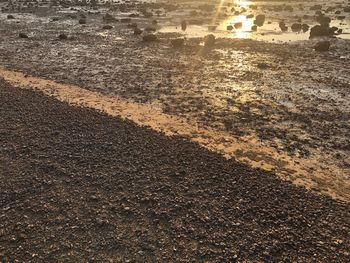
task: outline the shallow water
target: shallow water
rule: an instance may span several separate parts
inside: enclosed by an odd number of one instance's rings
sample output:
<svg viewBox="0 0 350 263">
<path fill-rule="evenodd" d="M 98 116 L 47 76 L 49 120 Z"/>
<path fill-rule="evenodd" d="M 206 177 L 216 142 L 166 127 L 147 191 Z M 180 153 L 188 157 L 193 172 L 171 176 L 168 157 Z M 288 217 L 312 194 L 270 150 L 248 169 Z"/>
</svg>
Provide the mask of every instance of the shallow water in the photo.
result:
<svg viewBox="0 0 350 263">
<path fill-rule="evenodd" d="M 202 37 L 210 33 L 212 33 L 219 37 L 232 38 L 239 38 L 261 40 L 271 42 L 287 42 L 305 40 L 309 40 L 309 31 L 292 32 L 290 26 L 295 23 L 300 19 L 301 23 L 306 23 L 311 27 L 317 24 L 314 17 L 315 11 L 310 11 L 310 6 L 315 4 L 298 2 L 290 3 L 292 2 L 270 1 L 250 1 L 236 0 L 233 6 L 227 6 L 229 2 L 224 2 L 216 6 L 217 11 L 212 14 L 213 17 L 198 16 L 196 19 L 206 21 L 201 25 L 189 25 L 185 31 L 181 30 L 180 24 L 182 20 L 190 20 L 195 18 L 188 13 L 198 9 L 195 7 L 201 4 L 197 1 L 188 2 L 182 11 L 178 11 L 173 14 L 170 20 L 159 31 L 168 33 L 175 32 L 187 37 Z M 335 26 L 343 29 L 343 33 L 337 37 L 344 39 L 350 39 L 350 13 L 333 14 L 336 10 L 342 10 L 342 8 L 336 8 L 331 12 L 325 13 L 332 18 L 331 26 Z M 257 32 L 253 32 L 252 28 L 255 18 L 247 18 L 248 14 L 255 16 L 260 14 L 266 15 L 266 20 L 263 26 L 257 28 Z M 293 12 L 285 11 L 273 11 L 274 6 L 290 6 L 294 9 Z M 326 7 L 336 6 L 339 2 L 337 1 L 317 1 L 317 3 L 327 3 Z M 279 26 L 279 22 L 283 20 L 289 28 L 287 32 L 282 32 Z M 227 26 L 233 25 L 238 22 L 242 23 L 242 28 L 230 30 L 227 30 Z M 336 17 L 340 15 L 347 17 L 343 20 L 338 20 Z M 235 15 L 231 8 L 239 10 L 240 14 Z M 257 9 L 252 9 L 251 6 L 257 6 Z M 246 11 L 241 10 L 246 9 Z"/>
</svg>

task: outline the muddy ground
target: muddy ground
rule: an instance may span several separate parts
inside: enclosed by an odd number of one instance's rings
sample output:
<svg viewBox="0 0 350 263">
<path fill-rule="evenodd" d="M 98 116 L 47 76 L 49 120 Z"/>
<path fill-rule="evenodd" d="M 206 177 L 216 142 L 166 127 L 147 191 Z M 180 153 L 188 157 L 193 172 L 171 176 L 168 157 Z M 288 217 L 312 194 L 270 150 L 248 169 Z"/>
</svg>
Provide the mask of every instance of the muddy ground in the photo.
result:
<svg viewBox="0 0 350 263">
<path fill-rule="evenodd" d="M 103 30 L 103 15 L 108 12 L 118 19 L 127 18 L 140 10 L 140 6 L 132 5 L 92 8 L 80 7 L 63 7 L 31 9 L 32 15 L 25 11 L 13 13 L 15 19 L 7 19 L 8 11 L 0 13 L 0 66 L 64 83 L 74 84 L 87 89 L 124 98 L 135 102 L 151 104 L 169 114 L 183 117 L 200 125 L 227 132 L 238 138 L 256 137 L 263 145 L 275 148 L 278 152 L 305 159 L 316 157 L 320 159 L 320 169 L 326 170 L 331 179 L 334 173 L 342 186 L 338 194 L 344 200 L 349 200 L 350 150 L 350 100 L 349 96 L 350 82 L 350 49 L 349 40 L 337 38 L 330 39 L 332 46 L 330 52 L 320 53 L 312 49 L 317 40 L 299 41 L 281 44 L 245 39 L 219 38 L 213 48 L 203 48 L 202 38 L 187 37 L 185 46 L 179 49 L 171 48 L 170 40 L 179 36 L 178 32 L 158 32 L 172 22 L 178 24 L 178 11 L 165 10 L 161 4 L 161 15 L 148 18 L 143 14 L 125 23 L 120 21 L 111 23 L 113 29 Z M 140 28 L 155 27 L 158 38 L 156 42 L 144 43 L 141 36 L 135 36 L 129 25 L 135 22 Z M 315 189 L 327 189 L 327 185 L 316 177 L 311 178 Z M 336 11 L 345 9 L 328 2 L 322 10 L 332 5 L 338 7 L 327 13 L 334 15 Z M 87 24 L 79 24 L 78 20 L 84 14 Z M 67 34 L 68 39 L 58 40 L 58 34 Z M 155 14 L 157 9 L 146 6 L 146 10 Z M 19 38 L 18 33 L 25 33 L 30 38 Z M 256 12 L 270 12 L 262 6 Z M 299 177 L 291 175 L 288 179 L 295 180 Z M 159 24 L 152 23 L 155 18 Z"/>
<path fill-rule="evenodd" d="M 206 150 L 185 138 L 165 136 L 150 129 L 139 127 L 132 122 L 110 117 L 87 108 L 76 108 L 34 91 L 16 88 L 0 80 L 0 218 L 0 261 L 5 262 L 268 262 L 346 262 L 349 257 L 349 236 L 350 225 L 349 204 L 343 203 L 282 181 L 273 174 L 254 169 Z"/>
</svg>

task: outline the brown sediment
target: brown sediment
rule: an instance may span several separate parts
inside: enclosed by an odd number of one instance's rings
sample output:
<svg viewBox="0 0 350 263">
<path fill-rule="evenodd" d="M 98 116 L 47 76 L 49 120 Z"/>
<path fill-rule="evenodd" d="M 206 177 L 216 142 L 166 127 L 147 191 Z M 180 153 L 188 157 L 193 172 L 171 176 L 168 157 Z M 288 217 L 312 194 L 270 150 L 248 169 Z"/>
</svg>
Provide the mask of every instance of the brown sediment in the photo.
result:
<svg viewBox="0 0 350 263">
<path fill-rule="evenodd" d="M 100 93 L 87 90 L 77 86 L 63 84 L 40 78 L 26 75 L 22 73 L 0 68 L 0 76 L 12 85 L 22 88 L 38 90 L 59 100 L 75 105 L 92 108 L 106 113 L 112 116 L 119 116 L 131 120 L 140 125 L 146 126 L 170 136 L 175 135 L 185 136 L 193 141 L 197 142 L 206 148 L 222 154 L 227 158 L 234 158 L 251 166 L 265 170 L 274 172 L 283 179 L 292 181 L 293 183 L 318 190 L 332 197 L 346 201 L 350 201 L 350 184 L 346 177 L 346 171 L 334 164 L 323 165 L 324 161 L 322 157 L 322 153 L 314 154 L 306 158 L 292 157 L 269 146 L 260 141 L 257 136 L 253 135 L 237 138 L 226 132 L 207 127 L 203 127 L 196 123 L 177 116 L 166 114 L 157 106 L 149 104 L 140 104 L 114 96 L 104 95 Z"/>
</svg>

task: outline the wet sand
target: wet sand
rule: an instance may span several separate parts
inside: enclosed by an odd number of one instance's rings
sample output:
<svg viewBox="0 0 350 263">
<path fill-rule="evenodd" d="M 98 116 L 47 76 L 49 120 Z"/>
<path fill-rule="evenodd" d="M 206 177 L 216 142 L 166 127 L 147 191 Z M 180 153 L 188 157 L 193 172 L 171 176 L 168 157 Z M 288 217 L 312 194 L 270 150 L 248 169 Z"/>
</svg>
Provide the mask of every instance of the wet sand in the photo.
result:
<svg viewBox="0 0 350 263">
<path fill-rule="evenodd" d="M 0 79 L 0 186 L 0 257 L 4 262 L 19 261 L 29 262 L 72 261 L 76 262 L 97 261 L 128 262 L 282 262 L 345 262 L 349 256 L 349 205 L 315 193 L 282 181 L 272 174 L 251 168 L 233 160 L 228 160 L 191 142 L 187 138 L 165 136 L 150 129 L 138 126 L 132 122 L 100 113 L 95 110 L 81 107 L 75 107 L 42 94 L 38 91 L 16 88 Z"/>
<path fill-rule="evenodd" d="M 261 167 L 275 172 L 283 178 L 306 186 L 343 200 L 349 200 L 350 151 L 349 147 L 350 121 L 349 75 L 350 71 L 349 40 L 335 38 L 331 39 L 331 51 L 324 53 L 314 52 L 313 47 L 318 40 L 295 42 L 288 44 L 269 43 L 247 39 L 218 38 L 215 46 L 209 49 L 202 46 L 202 38 L 188 38 L 183 49 L 172 49 L 170 42 L 178 33 L 162 33 L 162 27 L 166 27 L 168 17 L 177 17 L 175 12 L 167 12 L 167 17 L 160 16 L 131 18 L 131 22 L 137 22 L 142 29 L 152 25 L 152 20 L 159 20 L 156 26 L 158 41 L 151 43 L 142 43 L 142 36 L 135 36 L 127 23 L 118 22 L 112 23 L 113 29 L 104 31 L 102 17 L 108 9 L 79 12 L 66 8 L 30 14 L 16 14 L 13 20 L 6 19 L 6 13 L 1 14 L 0 64 L 2 68 L 19 71 L 26 74 L 81 88 L 138 105 L 145 105 L 150 116 L 170 115 L 204 131 L 214 131 L 209 143 L 206 132 L 181 133 L 181 126 L 173 127 L 168 124 L 154 126 L 158 130 L 173 131 L 189 137 L 229 157 L 249 163 L 254 167 Z M 119 19 L 128 17 L 137 7 L 132 6 L 124 12 L 110 8 L 109 12 Z M 78 15 L 83 12 L 87 19 L 87 25 L 80 25 L 77 20 L 66 16 L 73 13 Z M 29 35 L 28 39 L 17 38 L 20 31 Z M 66 33 L 69 39 L 61 40 L 57 38 L 60 33 Z M 139 118 L 137 114 L 129 117 L 135 120 Z M 58 17 L 59 21 L 52 21 L 52 17 Z M 266 149 L 263 156 L 259 148 Z M 146 121 L 138 123 L 149 125 Z M 300 175 L 300 166 L 304 171 Z M 274 156 L 271 160 L 271 151 Z"/>
</svg>

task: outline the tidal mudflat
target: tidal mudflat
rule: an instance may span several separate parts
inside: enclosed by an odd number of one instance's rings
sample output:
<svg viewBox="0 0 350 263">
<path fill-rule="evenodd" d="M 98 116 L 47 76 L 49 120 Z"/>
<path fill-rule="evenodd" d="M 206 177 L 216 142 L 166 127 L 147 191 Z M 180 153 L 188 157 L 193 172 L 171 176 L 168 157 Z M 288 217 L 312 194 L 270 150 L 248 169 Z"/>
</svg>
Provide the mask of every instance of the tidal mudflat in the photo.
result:
<svg viewBox="0 0 350 263">
<path fill-rule="evenodd" d="M 230 260 L 263 260 L 284 259 L 330 261 L 349 257 L 345 233 L 348 229 L 346 209 L 350 200 L 350 5 L 348 1 L 318 1 L 314 3 L 299 1 L 183 1 L 160 1 L 52 1 L 0 2 L 0 75 L 2 91 L 1 115 L 4 125 L 0 125 L 3 167 L 16 167 L 11 161 L 17 154 L 25 159 L 31 156 L 45 167 L 40 172 L 38 188 L 50 185 L 54 180 L 42 177 L 46 170 L 53 175 L 69 174 L 66 180 L 57 182 L 63 198 L 71 181 L 75 187 L 83 185 L 69 178 L 78 172 L 84 179 L 85 169 L 112 162 L 103 151 L 112 152 L 120 130 L 111 124 L 122 125 L 131 122 L 140 126 L 122 128 L 137 136 L 117 150 L 139 151 L 137 135 L 161 138 L 153 143 L 175 144 L 188 140 L 183 147 L 175 150 L 174 161 L 184 152 L 187 163 L 162 166 L 162 155 L 166 155 L 165 162 L 171 161 L 171 154 L 162 146 L 162 153 L 146 153 L 146 146 L 142 146 L 142 155 L 132 155 L 127 161 L 130 180 L 119 179 L 124 186 L 131 182 L 131 188 L 125 192 L 112 184 L 112 189 L 125 197 L 118 201 L 108 193 L 107 181 L 112 179 L 112 168 L 103 167 L 107 172 L 88 187 L 102 195 L 91 194 L 92 201 L 102 206 L 107 197 L 111 200 L 92 224 L 98 228 L 91 232 L 92 237 L 102 229 L 106 231 L 122 224 L 113 219 L 112 206 L 126 221 L 135 218 L 137 227 L 146 224 L 147 231 L 139 228 L 147 240 L 140 241 L 141 247 L 146 243 L 153 244 L 149 249 L 135 246 L 131 257 L 127 258 L 129 241 L 121 245 L 120 259 L 111 252 L 116 244 L 139 233 L 127 234 L 111 242 L 101 239 L 106 245 L 104 254 L 95 259 L 139 260 L 144 256 L 149 260 L 169 260 L 181 249 L 179 259 L 186 263 L 195 254 L 195 261 L 223 262 L 224 257 Z M 75 137 L 57 149 L 64 161 L 47 166 L 46 161 L 54 162 L 55 157 L 48 154 L 51 149 L 46 137 L 43 157 L 36 149 L 34 122 L 41 127 L 38 136 L 45 131 L 45 123 L 51 123 L 47 130 L 57 135 L 66 124 Z M 263 219 L 255 225 L 273 229 L 268 214 L 288 214 L 289 221 L 282 216 L 280 228 L 284 241 L 271 237 L 272 247 L 262 244 L 244 214 Z M 8 210 L 13 205 L 13 213 L 23 208 L 11 198 L 25 192 L 32 179 L 22 174 L 24 185 L 6 179 L 10 169 L 2 173 L 4 188 L 2 202 L 3 214 L 9 221 Z M 116 138 L 110 134 L 102 140 L 106 147 L 97 147 L 94 160 L 83 154 L 85 148 L 92 147 L 82 132 L 75 133 L 74 124 L 78 127 L 94 127 L 91 143 L 99 144 L 100 131 L 111 128 Z M 198 187 L 193 196 L 197 200 L 205 200 L 213 209 L 214 222 L 204 207 L 196 207 L 193 217 L 186 217 L 188 200 L 182 198 L 183 190 L 191 192 L 193 186 Z M 135 174 L 146 165 L 149 172 L 155 172 L 157 180 L 170 180 L 166 186 L 156 185 L 147 192 L 134 182 L 145 183 Z M 236 247 L 228 247 L 224 236 L 238 232 L 232 230 L 236 216 L 251 230 Z M 310 242 L 295 237 L 301 234 L 296 223 L 302 202 L 306 202 L 304 223 L 311 226 L 319 214 L 324 218 L 307 234 Z M 228 199 L 244 203 L 244 193 L 250 201 L 246 207 L 252 210 L 219 217 L 227 207 L 219 197 L 227 195 Z M 156 210 L 157 204 L 173 191 L 181 202 L 181 209 L 171 202 L 172 211 Z M 147 225 L 148 214 L 137 206 L 146 199 L 143 209 L 157 211 L 153 218 L 164 228 L 161 237 L 152 234 L 156 226 Z M 197 217 L 213 226 L 213 232 L 198 230 Z M 30 145 L 14 142 L 22 136 L 10 137 L 11 132 L 32 138 Z M 253 194 L 264 188 L 262 202 L 254 206 Z M 208 162 L 208 172 L 201 176 L 196 162 Z M 44 103 L 42 110 L 50 113 L 50 121 L 45 121 L 45 112 L 39 114 L 34 105 Z M 166 169 L 179 169 L 175 177 L 162 178 Z M 234 194 L 235 182 L 247 173 L 247 178 L 238 186 L 239 195 Z M 99 251 L 97 243 L 93 242 L 78 248 Z M 164 255 L 159 252 L 157 237 L 167 246 Z M 269 211 L 254 213 L 264 202 L 269 204 Z M 11 244 L 11 233 L 5 233 L 6 247 L 18 248 Z M 37 260 L 25 255 L 21 259 L 36 261 L 48 258 L 42 252 Z M 22 127 L 25 111 L 31 112 L 28 125 Z M 24 160 L 20 165 L 24 171 L 34 163 Z M 97 122 L 100 117 L 104 124 L 95 128 L 90 118 Z M 267 201 L 267 190 L 275 188 L 272 199 Z M 194 158 L 196 151 L 213 157 Z M 64 247 L 69 248 L 72 238 L 66 236 Z M 47 196 L 38 194 L 40 208 Z M 209 235 L 216 231 L 221 234 L 210 241 Z M 159 158 L 154 167 L 147 166 L 155 157 Z M 71 207 L 69 218 L 79 205 L 74 203 Z M 227 185 L 220 181 L 214 171 L 225 178 Z M 143 197 L 132 196 L 132 191 L 141 191 Z M 174 241 L 177 250 L 170 252 L 171 242 L 166 240 Z M 80 230 L 89 228 L 90 216 Z M 192 184 L 180 183 L 187 175 Z M 298 200 L 287 204 L 289 194 Z M 119 201 L 129 209 L 119 211 Z M 328 230 L 319 235 L 323 222 Z M 60 114 L 54 114 L 49 107 L 58 108 Z M 208 185 L 214 185 L 209 189 L 210 197 L 204 194 Z M 242 248 L 248 245 L 255 248 L 251 252 Z M 281 209 L 277 209 L 278 200 L 284 200 Z M 294 248 L 290 255 L 286 252 L 289 245 Z M 183 245 L 196 251 L 183 251 Z M 69 131 L 65 129 L 61 138 L 69 135 Z M 211 161 L 220 163 L 219 167 L 210 165 Z M 74 149 L 81 152 L 75 160 Z M 82 258 L 86 259 L 92 254 L 88 251 Z M 19 174 L 21 169 L 14 169 L 12 174 Z M 325 241 L 325 234 L 335 239 Z M 47 94 L 62 102 L 48 99 Z M 298 250 L 305 251 L 299 255 L 292 253 Z M 95 115 L 94 110 L 108 114 Z M 62 118 L 72 120 L 69 126 Z M 172 234 L 184 237 L 178 241 Z M 196 228 L 195 235 L 187 232 Z M 72 219 L 66 223 L 73 227 Z M 205 241 L 200 242 L 200 232 Z M 24 234 L 24 241 L 31 236 Z M 74 165 L 82 169 L 80 174 Z M 150 175 L 148 183 L 155 179 Z"/>
</svg>

